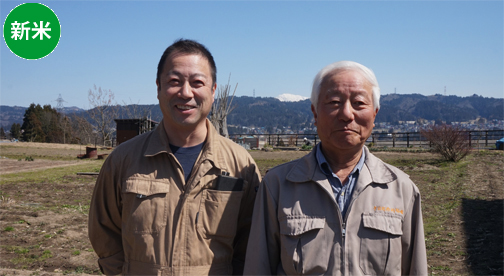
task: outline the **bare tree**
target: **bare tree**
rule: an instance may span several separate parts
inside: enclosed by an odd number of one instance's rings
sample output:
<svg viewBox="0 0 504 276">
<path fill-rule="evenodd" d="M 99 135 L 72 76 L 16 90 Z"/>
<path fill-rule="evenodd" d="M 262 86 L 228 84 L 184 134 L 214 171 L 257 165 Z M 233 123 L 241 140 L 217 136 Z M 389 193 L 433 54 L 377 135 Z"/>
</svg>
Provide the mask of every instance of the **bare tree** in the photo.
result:
<svg viewBox="0 0 504 276">
<path fill-rule="evenodd" d="M 444 124 L 438 125 L 431 126 L 421 130 L 421 134 L 430 142 L 434 150 L 442 155 L 446 160 L 451 161 L 457 162 L 466 156 L 471 150 L 467 133 L 460 128 L 459 127 Z"/>
<path fill-rule="evenodd" d="M 124 119 L 143 119 L 147 118 L 149 119 L 152 109 L 153 108 L 141 108 L 138 103 L 140 102 L 138 102 L 135 104 L 131 103 L 129 104 L 124 101 L 123 102 L 123 111 L 121 115 L 123 115 L 120 117 L 127 117 Z M 130 98 L 130 102 L 132 102 L 131 100 Z"/>
<path fill-rule="evenodd" d="M 94 143 L 95 139 L 95 135 L 93 127 L 86 119 L 81 116 L 79 116 L 74 114 L 70 116 L 70 119 L 72 131 L 77 140 L 82 144 L 90 144 Z"/>
<path fill-rule="evenodd" d="M 235 107 L 232 106 L 232 102 L 238 85 L 237 83 L 234 90 L 231 96 L 230 76 L 228 82 L 225 86 L 221 86 L 217 89 L 217 93 L 216 98 L 213 103 L 210 115 L 210 120 L 219 133 L 224 137 L 229 138 L 229 135 L 227 127 L 227 116 Z"/>
<path fill-rule="evenodd" d="M 100 87 L 97 88 L 95 84 L 93 90 L 90 89 L 88 93 L 88 98 L 90 106 L 91 107 L 88 111 L 89 116 L 93 124 L 94 129 L 100 136 L 103 140 L 103 144 L 104 146 L 107 142 L 111 142 L 112 136 L 115 130 L 115 123 L 114 119 L 116 119 L 118 114 L 118 106 L 114 100 L 114 93 L 110 90 L 105 90 Z"/>
</svg>

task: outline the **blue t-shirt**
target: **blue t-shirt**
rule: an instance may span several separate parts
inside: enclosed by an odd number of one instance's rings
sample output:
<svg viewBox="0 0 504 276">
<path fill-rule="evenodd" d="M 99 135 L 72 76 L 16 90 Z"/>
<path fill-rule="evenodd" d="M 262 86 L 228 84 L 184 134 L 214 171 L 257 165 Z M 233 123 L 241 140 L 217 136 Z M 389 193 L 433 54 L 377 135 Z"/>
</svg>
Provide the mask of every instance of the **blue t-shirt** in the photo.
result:
<svg viewBox="0 0 504 276">
<path fill-rule="evenodd" d="M 170 148 L 172 152 L 181 165 L 184 172 L 185 179 L 186 183 L 188 181 L 192 171 L 192 169 L 204 145 L 204 142 L 198 145 L 190 147 L 179 147 L 169 144 Z"/>
</svg>

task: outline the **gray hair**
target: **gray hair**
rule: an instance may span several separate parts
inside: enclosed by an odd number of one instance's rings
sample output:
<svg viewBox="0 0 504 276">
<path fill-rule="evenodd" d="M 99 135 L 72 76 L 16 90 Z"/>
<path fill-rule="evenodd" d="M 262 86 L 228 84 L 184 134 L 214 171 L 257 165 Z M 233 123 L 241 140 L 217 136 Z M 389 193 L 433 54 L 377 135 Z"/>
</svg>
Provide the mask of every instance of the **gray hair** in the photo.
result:
<svg viewBox="0 0 504 276">
<path fill-rule="evenodd" d="M 358 63 L 351 61 L 340 61 L 328 65 L 321 70 L 319 72 L 314 78 L 311 96 L 311 102 L 317 110 L 318 98 L 320 91 L 320 87 L 323 80 L 328 74 L 333 72 L 336 70 L 351 70 L 356 71 L 361 73 L 365 78 L 372 86 L 373 102 L 374 108 L 379 110 L 380 106 L 379 99 L 380 101 L 380 89 L 375 75 L 372 70 Z"/>
</svg>

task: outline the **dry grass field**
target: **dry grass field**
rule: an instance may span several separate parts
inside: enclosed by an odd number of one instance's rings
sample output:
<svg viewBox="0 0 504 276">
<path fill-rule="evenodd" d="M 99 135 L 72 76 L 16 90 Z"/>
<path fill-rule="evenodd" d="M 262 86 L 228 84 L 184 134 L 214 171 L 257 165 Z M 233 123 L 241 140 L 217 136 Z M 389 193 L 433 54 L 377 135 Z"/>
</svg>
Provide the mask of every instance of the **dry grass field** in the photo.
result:
<svg viewBox="0 0 504 276">
<path fill-rule="evenodd" d="M 80 160 L 75 157 L 86 150 L 78 146 L 28 143 L 0 143 L 0 275 L 40 275 L 99 274 L 96 258 L 87 236 L 87 215 L 96 176 L 76 175 L 80 172 L 98 172 L 103 160 Z M 474 151 L 459 163 L 451 163 L 440 160 L 438 156 L 427 152 L 374 152 L 378 157 L 402 169 L 410 175 L 421 191 L 430 275 L 503 275 L 503 211 L 504 189 L 504 155 L 502 151 Z M 251 151 L 263 174 L 268 169 L 278 164 L 295 159 L 307 153 L 292 151 L 273 152 Z M 99 150 L 98 154 L 111 152 L 109 150 Z"/>
</svg>

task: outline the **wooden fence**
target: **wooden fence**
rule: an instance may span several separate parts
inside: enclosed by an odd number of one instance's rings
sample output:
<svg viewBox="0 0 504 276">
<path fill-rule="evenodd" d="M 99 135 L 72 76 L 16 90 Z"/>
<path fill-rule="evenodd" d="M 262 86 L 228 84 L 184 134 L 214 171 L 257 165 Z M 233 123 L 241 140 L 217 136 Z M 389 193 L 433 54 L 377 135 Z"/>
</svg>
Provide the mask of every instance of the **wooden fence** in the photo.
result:
<svg viewBox="0 0 504 276">
<path fill-rule="evenodd" d="M 300 147 L 305 144 L 305 137 L 312 145 L 316 145 L 320 140 L 317 134 L 313 133 L 307 134 L 263 134 L 259 135 L 243 134 L 233 134 L 229 136 L 234 141 L 241 144 L 246 144 L 251 148 L 262 148 L 266 143 L 275 147 Z M 417 147 L 430 148 L 430 143 L 418 132 L 399 132 L 397 133 L 372 133 L 371 137 L 367 140 L 366 144 L 372 143 L 376 147 Z M 463 131 L 468 137 L 470 145 L 474 148 L 493 148 L 496 141 L 504 137 L 504 130 L 472 130 L 470 131 Z"/>
</svg>

